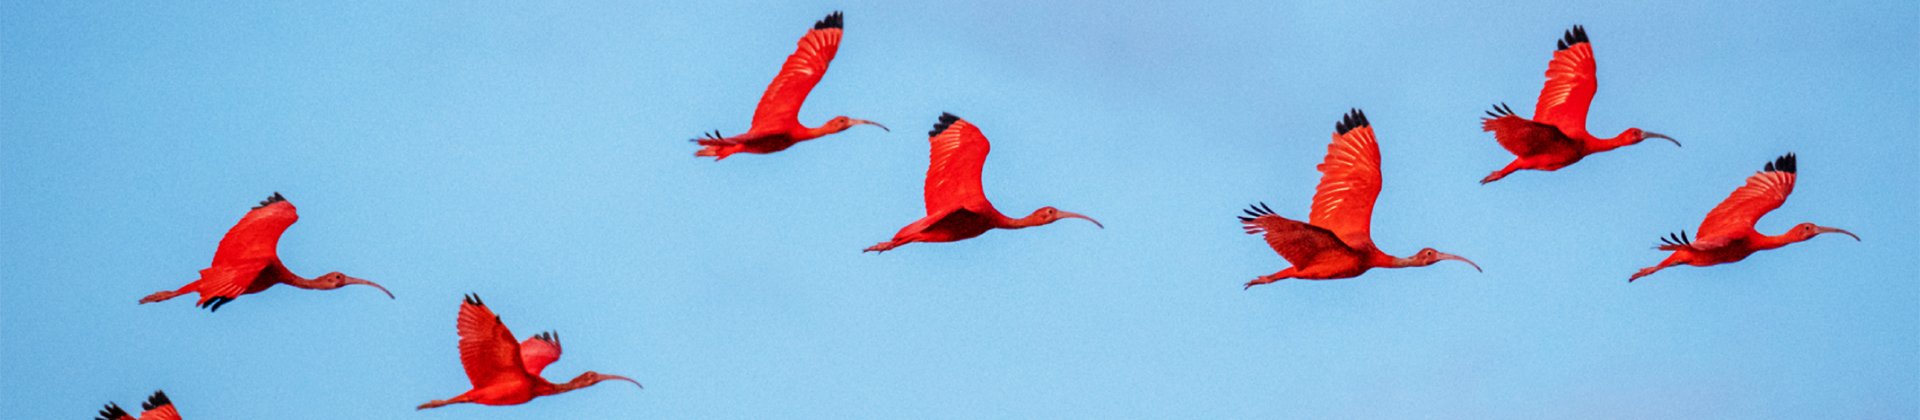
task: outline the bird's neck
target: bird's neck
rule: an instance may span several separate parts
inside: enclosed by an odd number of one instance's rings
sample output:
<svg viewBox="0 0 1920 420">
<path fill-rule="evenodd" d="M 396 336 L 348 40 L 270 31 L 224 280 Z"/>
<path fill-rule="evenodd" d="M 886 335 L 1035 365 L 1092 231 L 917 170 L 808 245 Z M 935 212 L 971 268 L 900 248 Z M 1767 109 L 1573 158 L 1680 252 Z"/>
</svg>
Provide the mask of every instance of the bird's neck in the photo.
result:
<svg viewBox="0 0 1920 420">
<path fill-rule="evenodd" d="M 599 382 L 583 376 L 574 379 L 564 383 L 554 384 L 543 379 L 536 377 L 537 383 L 535 388 L 535 392 L 540 395 L 553 395 L 568 392 L 593 385 Z"/>
<path fill-rule="evenodd" d="M 279 280 L 281 283 L 298 288 L 316 290 L 327 290 L 339 288 L 343 285 L 338 282 L 316 279 L 310 279 L 298 276 L 284 270 L 282 270 L 283 273 Z"/>
<path fill-rule="evenodd" d="M 821 125 L 823 126 L 809 128 L 805 127 L 791 135 L 795 142 L 810 140 L 822 137 L 845 130 L 845 128 L 836 128 L 829 125 Z"/>
<path fill-rule="evenodd" d="M 1590 135 L 1585 136 L 1590 140 L 1582 142 L 1589 153 L 1603 152 L 1634 144 L 1638 139 L 1630 138 L 1630 132 L 1623 132 L 1615 137 L 1604 139 L 1595 138 Z"/>
<path fill-rule="evenodd" d="M 1371 253 L 1369 260 L 1370 265 L 1389 268 L 1403 268 L 1416 266 L 1413 260 L 1409 258 L 1394 257 L 1383 252 L 1376 251 Z"/>
<path fill-rule="evenodd" d="M 1751 247 L 1755 250 L 1768 250 L 1780 248 L 1790 244 L 1807 240 L 1809 238 L 1797 238 L 1787 234 L 1779 235 L 1754 235 L 1758 237 L 1749 242 Z"/>
<path fill-rule="evenodd" d="M 996 220 L 996 227 L 1007 229 L 1019 229 L 1047 224 L 1051 222 L 1037 212 L 1021 218 L 1009 218 L 1003 215 L 997 214 L 993 216 Z"/>
</svg>

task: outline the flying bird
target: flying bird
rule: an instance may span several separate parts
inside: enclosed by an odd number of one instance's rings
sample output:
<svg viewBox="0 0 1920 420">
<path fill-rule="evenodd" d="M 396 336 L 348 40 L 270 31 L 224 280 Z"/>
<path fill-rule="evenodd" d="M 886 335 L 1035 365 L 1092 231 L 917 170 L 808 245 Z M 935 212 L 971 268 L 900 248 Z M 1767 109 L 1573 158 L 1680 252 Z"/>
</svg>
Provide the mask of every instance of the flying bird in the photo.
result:
<svg viewBox="0 0 1920 420">
<path fill-rule="evenodd" d="M 522 404 L 535 398 L 568 392 L 610 380 L 627 381 L 639 386 L 638 382 L 626 377 L 587 371 L 565 383 L 553 384 L 540 376 L 545 367 L 561 357 L 561 345 L 557 334 L 550 332 L 538 334 L 522 342 L 516 342 L 512 333 L 478 296 L 469 294 L 460 308 L 457 324 L 461 360 L 473 389 L 449 399 L 431 401 L 416 407 L 421 410 L 459 403 L 473 403 L 498 406 Z"/>
<path fill-rule="evenodd" d="M 1755 231 L 1757 221 L 1783 204 L 1793 189 L 1797 176 L 1797 157 L 1790 153 L 1766 164 L 1763 170 L 1747 178 L 1746 183 L 1708 213 L 1693 237 L 1688 237 L 1684 231 L 1662 238 L 1656 249 L 1673 252 L 1657 265 L 1639 270 L 1628 279 L 1629 283 L 1668 267 L 1679 265 L 1708 266 L 1739 261 L 1758 251 L 1775 249 L 1826 233 L 1841 233 L 1860 241 L 1858 236 L 1846 230 L 1806 223 L 1796 225 L 1783 234 L 1768 236 Z"/>
<path fill-rule="evenodd" d="M 1468 259 L 1425 247 L 1409 258 L 1394 257 L 1383 252 L 1375 245 L 1370 234 L 1371 215 L 1382 186 L 1379 151 L 1373 130 L 1365 115 L 1359 109 L 1353 109 L 1338 123 L 1326 158 L 1316 167 L 1323 175 L 1316 189 L 1308 219 L 1305 223 L 1280 216 L 1264 203 L 1252 206 L 1240 219 L 1247 234 L 1262 234 L 1266 242 L 1293 266 L 1270 275 L 1261 276 L 1245 284 L 1246 288 L 1286 279 L 1327 280 L 1357 277 L 1372 268 L 1424 267 L 1442 260 L 1456 260 L 1470 264 L 1479 272 L 1479 267 Z"/>
<path fill-rule="evenodd" d="M 180 420 L 181 418 L 168 397 L 162 391 L 155 391 L 141 406 L 143 411 L 140 416 L 136 418 L 114 403 L 107 404 L 98 414 L 97 420 Z"/>
<path fill-rule="evenodd" d="M 1594 58 L 1587 34 L 1583 27 L 1576 25 L 1565 33 L 1545 74 L 1547 78 L 1531 120 L 1516 115 L 1512 109 L 1504 104 L 1495 105 L 1483 120 L 1483 131 L 1493 132 L 1499 144 L 1517 157 L 1512 162 L 1482 179 L 1481 184 L 1493 182 L 1521 169 L 1552 171 L 1574 164 L 1589 155 L 1639 143 L 1649 138 L 1665 139 L 1679 146 L 1679 142 L 1665 135 L 1631 127 L 1613 138 L 1599 139 L 1587 131 L 1586 117 L 1597 86 Z"/>
<path fill-rule="evenodd" d="M 329 290 L 349 285 L 368 285 L 379 289 L 392 299 L 393 295 L 383 287 L 370 281 L 332 272 L 310 279 L 295 275 L 282 264 L 276 250 L 276 246 L 285 230 L 299 219 L 295 207 L 277 192 L 250 210 L 220 241 L 211 266 L 200 271 L 200 278 L 176 290 L 156 292 L 140 300 L 141 304 L 164 301 L 191 292 L 199 293 L 198 306 L 214 311 L 241 295 L 259 293 L 279 283 L 302 289 Z"/>
<path fill-rule="evenodd" d="M 805 127 L 797 120 L 798 112 L 809 93 L 821 79 L 837 52 L 843 31 L 843 14 L 836 11 L 819 20 L 809 32 L 800 39 L 797 49 L 784 63 L 779 73 L 768 87 L 755 110 L 750 129 L 745 133 L 730 137 L 723 136 L 716 130 L 692 141 L 703 147 L 694 154 L 698 157 L 713 157 L 717 161 L 736 153 L 766 154 L 781 151 L 801 142 L 844 131 L 856 125 L 873 125 L 886 130 L 886 126 L 870 121 L 839 116 L 818 127 Z"/>
<path fill-rule="evenodd" d="M 913 242 L 952 242 L 979 236 L 992 229 L 1019 229 L 1048 224 L 1064 218 L 1084 219 L 1104 228 L 1097 220 L 1080 214 L 1059 210 L 1051 206 L 1039 208 L 1027 216 L 1017 219 L 1001 214 L 984 195 L 981 175 L 990 144 L 976 126 L 949 113 L 944 113 L 930 133 L 931 152 L 930 165 L 924 186 L 924 198 L 927 215 L 897 232 L 893 239 L 871 246 L 863 251 L 882 252 Z"/>
</svg>

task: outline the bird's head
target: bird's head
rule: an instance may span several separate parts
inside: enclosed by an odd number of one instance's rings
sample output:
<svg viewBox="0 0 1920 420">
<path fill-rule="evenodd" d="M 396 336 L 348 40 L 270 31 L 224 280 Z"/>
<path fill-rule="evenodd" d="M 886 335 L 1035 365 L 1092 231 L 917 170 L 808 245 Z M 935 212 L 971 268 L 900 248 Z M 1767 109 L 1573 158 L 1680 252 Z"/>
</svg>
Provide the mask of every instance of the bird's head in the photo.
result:
<svg viewBox="0 0 1920 420">
<path fill-rule="evenodd" d="M 593 385 L 610 380 L 624 381 L 632 383 L 644 390 L 644 386 L 632 379 L 623 376 L 599 373 L 592 371 L 586 371 L 568 382 L 562 387 L 568 389 L 575 389 Z"/>
<path fill-rule="evenodd" d="M 1474 267 L 1476 271 L 1483 272 L 1477 264 L 1463 257 L 1438 251 L 1432 248 L 1423 248 L 1410 258 L 1407 259 L 1408 266 L 1421 267 L 1432 265 L 1442 260 L 1454 260 L 1464 262 Z"/>
<path fill-rule="evenodd" d="M 881 128 L 886 131 L 890 132 L 890 129 L 881 124 L 871 121 L 852 118 L 844 116 L 837 116 L 826 123 L 825 127 L 828 132 L 833 133 L 837 133 L 848 129 L 856 125 L 872 125 Z"/>
<path fill-rule="evenodd" d="M 1026 220 L 1030 221 L 1029 226 L 1034 226 L 1048 224 L 1063 219 L 1072 218 L 1083 219 L 1093 223 L 1098 227 L 1104 229 L 1104 225 L 1092 218 L 1081 214 L 1060 210 L 1054 207 L 1046 206 L 1038 209 L 1022 220 Z"/>
<path fill-rule="evenodd" d="M 1820 226 L 1813 223 L 1800 223 L 1788 231 L 1786 235 L 1794 242 L 1804 241 L 1821 234 L 1830 233 L 1838 233 L 1853 237 L 1857 241 L 1861 241 L 1858 236 L 1846 230 L 1837 228 Z"/>
<path fill-rule="evenodd" d="M 1632 144 L 1637 144 L 1651 138 L 1657 138 L 1666 140 L 1676 145 L 1677 148 L 1682 145 L 1676 140 L 1663 134 L 1643 130 L 1639 128 L 1630 128 L 1621 136 L 1632 140 Z"/>
<path fill-rule="evenodd" d="M 374 287 L 388 295 L 390 299 L 394 298 L 390 291 L 379 285 L 373 282 L 362 279 L 349 276 L 339 272 L 329 272 L 315 279 L 323 285 L 325 289 L 335 289 L 349 285 L 366 285 Z"/>
</svg>

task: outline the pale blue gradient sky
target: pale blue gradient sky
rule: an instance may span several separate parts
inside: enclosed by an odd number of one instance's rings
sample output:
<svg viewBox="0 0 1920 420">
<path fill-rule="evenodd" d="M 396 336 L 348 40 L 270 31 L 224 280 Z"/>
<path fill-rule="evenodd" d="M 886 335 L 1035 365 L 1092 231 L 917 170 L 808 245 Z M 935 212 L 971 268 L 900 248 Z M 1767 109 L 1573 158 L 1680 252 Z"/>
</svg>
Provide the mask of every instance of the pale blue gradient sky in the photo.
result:
<svg viewBox="0 0 1920 420">
<path fill-rule="evenodd" d="M 1468 4 L 1255 1 L 1220 5 L 1019 2 L 652 2 L 573 4 L 378 2 L 373 3 L 10 2 L 0 5 L 0 386 L 0 419 L 84 418 L 108 400 L 130 405 L 160 387 L 188 418 L 555 418 L 1400 417 L 1525 418 L 1920 417 L 1920 285 L 1914 262 L 1920 78 L 1914 2 Z M 1255 200 L 1303 218 L 1332 124 L 1347 107 L 1364 107 L 1381 136 L 1386 182 L 1374 223 L 1376 240 L 1394 254 L 1430 246 L 1476 259 L 1486 274 L 1455 264 L 1375 272 L 1355 281 L 1287 282 L 1243 292 L 1241 282 L 1286 266 L 1257 238 L 1243 235 L 1232 216 Z M 1605 135 L 1635 126 L 1674 135 L 1686 148 L 1652 143 L 1608 153 L 1555 173 L 1524 172 L 1487 187 L 1474 182 L 1511 158 L 1477 127 L 1480 111 L 1501 100 L 1529 115 L 1556 36 L 1577 22 L 1593 35 L 1602 84 L 1589 125 Z M 990 197 L 1010 214 L 1049 204 L 1099 217 L 1109 229 L 1074 222 L 874 255 L 858 252 L 920 216 L 926 129 L 943 110 L 974 120 L 995 143 L 984 180 Z M 452 325 L 461 293 L 479 292 L 520 336 L 557 329 L 569 345 L 551 378 L 591 369 L 634 376 L 648 389 L 607 385 L 514 407 L 458 406 L 416 414 L 413 405 L 465 391 Z M 1662 234 L 1688 228 L 1765 161 L 1791 150 L 1801 156 L 1796 195 L 1759 226 L 1770 233 L 1804 220 L 1855 230 L 1865 242 L 1827 236 L 1722 267 L 1671 269 L 1629 286 L 1626 275 L 1663 257 L 1648 247 Z M 369 289 L 316 292 L 282 288 L 244 297 L 211 315 L 182 300 L 139 307 L 137 298 L 193 279 L 224 232 L 255 200 L 280 190 L 302 211 L 279 248 L 293 271 L 312 276 L 334 269 L 385 283 L 397 301 Z M 686 139 L 706 130 L 743 131 L 760 92 L 810 23 L 836 8 L 848 12 L 840 55 L 801 115 L 811 125 L 841 114 L 887 123 L 895 132 L 861 128 L 775 155 L 696 161 Z"/>
</svg>

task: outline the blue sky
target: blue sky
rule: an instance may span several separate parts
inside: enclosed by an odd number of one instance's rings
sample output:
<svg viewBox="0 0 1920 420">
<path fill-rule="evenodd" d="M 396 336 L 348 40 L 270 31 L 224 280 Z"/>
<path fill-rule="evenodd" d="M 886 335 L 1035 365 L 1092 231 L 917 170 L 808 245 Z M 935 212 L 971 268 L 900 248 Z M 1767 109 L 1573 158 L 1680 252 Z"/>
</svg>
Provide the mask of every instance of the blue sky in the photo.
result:
<svg viewBox="0 0 1920 420">
<path fill-rule="evenodd" d="M 425 3 L 6 2 L 0 11 L 0 418 L 79 418 L 164 388 L 188 418 L 573 418 L 1384 417 L 1521 418 L 1920 417 L 1920 328 L 1915 133 L 1920 131 L 1920 45 L 1913 2 L 1597 2 L 1586 4 L 1381 2 L 1127 3 L 806 1 L 757 3 Z M 1486 273 L 1452 263 L 1330 282 L 1285 282 L 1244 292 L 1239 285 L 1286 264 L 1233 218 L 1244 205 L 1263 200 L 1283 215 L 1304 218 L 1331 127 L 1349 106 L 1366 109 L 1381 139 L 1386 184 L 1373 222 L 1376 242 L 1402 256 L 1427 245 L 1475 259 Z M 1602 82 L 1588 126 L 1607 136 L 1633 126 L 1674 135 L 1685 147 L 1651 143 L 1607 153 L 1555 173 L 1523 172 L 1486 187 L 1475 181 L 1510 160 L 1475 118 L 1496 101 L 1530 114 L 1556 36 L 1576 22 L 1591 32 Z M 989 197 L 1010 214 L 1050 205 L 1095 216 L 1109 228 L 1067 223 L 873 255 L 858 252 L 920 216 L 927 129 L 944 110 L 976 122 L 995 143 L 984 180 Z M 589 369 L 637 377 L 645 391 L 609 384 L 516 407 L 457 406 L 415 413 L 413 405 L 465 391 L 452 328 L 461 293 L 479 292 L 520 336 L 552 328 L 567 337 L 567 355 L 547 372 L 558 379 Z M 1800 154 L 1800 179 L 1792 199 L 1758 226 L 1772 234 L 1803 220 L 1850 229 L 1866 241 L 1827 236 L 1724 266 L 1673 268 L 1629 286 L 1626 276 L 1664 256 L 1648 248 L 1659 235 L 1693 226 L 1746 176 L 1786 151 Z M 223 233 L 258 199 L 282 191 L 302 213 L 279 247 L 290 269 L 309 276 L 336 270 L 384 283 L 399 299 L 366 289 L 318 292 L 276 287 L 209 314 L 181 301 L 135 306 L 136 298 L 193 280 Z M 705 130 L 744 131 L 760 92 L 812 21 L 845 9 L 847 32 L 837 60 L 800 115 L 810 125 L 839 114 L 885 122 L 894 132 L 860 128 L 774 155 L 698 161 L 686 140 Z"/>
</svg>

